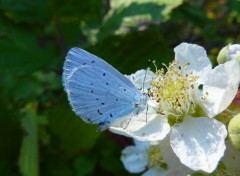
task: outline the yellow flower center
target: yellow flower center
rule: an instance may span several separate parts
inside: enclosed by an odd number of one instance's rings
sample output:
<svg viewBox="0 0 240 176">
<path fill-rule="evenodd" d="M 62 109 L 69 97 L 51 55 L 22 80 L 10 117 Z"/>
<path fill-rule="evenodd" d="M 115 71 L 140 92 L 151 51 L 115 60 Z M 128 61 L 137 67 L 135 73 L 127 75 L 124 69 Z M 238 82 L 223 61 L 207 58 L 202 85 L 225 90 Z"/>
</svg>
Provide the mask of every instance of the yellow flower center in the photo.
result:
<svg viewBox="0 0 240 176">
<path fill-rule="evenodd" d="M 151 167 L 166 169 L 167 169 L 167 164 L 164 160 L 161 154 L 161 153 L 160 149 L 158 145 L 152 145 L 152 147 L 151 145 L 148 153 L 149 161 L 148 166 Z"/>
<path fill-rule="evenodd" d="M 173 61 L 168 68 L 166 65 L 167 70 L 166 72 L 162 69 L 158 70 L 155 74 L 155 76 L 150 84 L 154 87 L 148 91 L 152 99 L 159 103 L 158 112 L 164 115 L 168 113 L 168 115 L 173 115 L 177 117 L 180 117 L 186 114 L 194 112 L 195 104 L 193 99 L 193 95 L 196 89 L 197 89 L 197 85 L 196 80 L 199 78 L 193 72 L 189 72 L 187 68 L 190 63 L 180 66 L 177 61 Z"/>
</svg>

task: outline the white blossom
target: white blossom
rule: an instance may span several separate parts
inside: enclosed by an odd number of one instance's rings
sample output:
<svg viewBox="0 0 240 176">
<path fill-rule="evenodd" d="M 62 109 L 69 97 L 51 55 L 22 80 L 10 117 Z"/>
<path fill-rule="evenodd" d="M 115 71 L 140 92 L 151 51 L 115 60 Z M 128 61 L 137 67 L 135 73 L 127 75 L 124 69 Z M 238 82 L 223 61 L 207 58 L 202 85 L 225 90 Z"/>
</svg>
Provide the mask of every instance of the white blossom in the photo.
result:
<svg viewBox="0 0 240 176">
<path fill-rule="evenodd" d="M 137 116 L 133 116 L 132 114 L 128 115 L 117 120 L 113 123 L 109 130 L 115 133 L 123 135 L 134 138 L 141 141 L 156 141 L 164 139 L 164 137 L 168 134 L 170 130 L 170 126 L 168 123 L 167 118 L 163 117 L 155 112 L 155 104 L 150 100 L 148 100 L 148 109 L 146 109 L 138 114 Z M 151 87 L 150 82 L 155 74 L 151 71 L 148 71 L 144 70 L 140 70 L 135 73 L 129 76 L 127 76 L 134 84 L 137 88 L 141 89 L 144 83 L 144 91 L 142 92 L 147 92 L 147 89 Z M 145 80 L 144 82 L 144 78 L 145 76 Z"/>
<path fill-rule="evenodd" d="M 217 62 L 220 64 L 222 64 L 226 62 L 234 59 L 238 61 L 240 64 L 240 44 L 230 44 L 226 46 L 221 49 L 217 57 Z"/>
<path fill-rule="evenodd" d="M 185 175 L 192 173 L 192 171 L 182 164 L 173 152 L 170 146 L 169 140 L 168 137 L 164 140 L 163 140 L 159 143 L 152 145 L 148 142 L 136 141 L 135 139 L 135 145 L 126 147 L 122 152 L 121 161 L 122 161 L 125 168 L 131 173 L 143 173 L 143 176 L 166 176 Z"/>
<path fill-rule="evenodd" d="M 228 54 L 229 60 L 236 59 L 238 59 L 240 62 L 240 44 L 230 44 L 228 48 Z"/>
<path fill-rule="evenodd" d="M 240 81 L 240 66 L 235 59 L 216 66 L 213 70 L 205 50 L 200 46 L 192 44 L 183 43 L 174 48 L 175 56 L 175 60 L 168 66 L 166 66 L 167 71 L 161 69 L 154 74 L 148 71 L 149 76 L 146 82 L 152 84 L 145 87 L 150 87 L 149 95 L 147 117 L 146 123 L 146 111 L 131 119 L 129 125 L 124 127 L 123 122 L 131 117 L 122 118 L 109 129 L 116 133 L 136 138 L 137 140 L 156 141 L 161 140 L 169 133 L 169 139 L 173 151 L 183 164 L 195 171 L 201 171 L 209 173 L 213 172 L 217 166 L 219 161 L 224 154 L 225 148 L 225 139 L 227 135 L 227 131 L 225 125 L 213 118 L 228 107 L 236 95 Z M 138 73 L 138 76 L 143 78 L 138 80 L 143 82 L 144 74 L 142 70 L 142 74 Z"/>
</svg>

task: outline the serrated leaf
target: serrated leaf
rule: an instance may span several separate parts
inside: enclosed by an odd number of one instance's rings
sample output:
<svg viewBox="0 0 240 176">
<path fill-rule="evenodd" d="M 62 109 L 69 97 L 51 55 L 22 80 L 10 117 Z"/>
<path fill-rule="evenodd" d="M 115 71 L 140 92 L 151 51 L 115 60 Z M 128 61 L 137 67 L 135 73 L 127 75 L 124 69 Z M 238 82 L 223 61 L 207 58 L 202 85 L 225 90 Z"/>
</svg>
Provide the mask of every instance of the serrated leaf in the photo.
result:
<svg viewBox="0 0 240 176">
<path fill-rule="evenodd" d="M 146 29 L 149 25 L 154 24 L 159 24 L 169 19 L 169 15 L 172 10 L 173 9 L 181 4 L 182 0 L 173 1 L 163 0 L 165 1 L 153 0 L 127 0 L 129 1 L 121 0 L 112 0 L 110 9 L 106 15 L 99 31 L 92 29 L 92 31 L 88 32 L 85 30 L 85 34 L 92 34 L 88 35 L 90 39 L 88 40 L 94 40 L 93 35 L 95 31 L 98 39 L 102 39 L 108 36 L 127 33 L 131 31 L 142 30 Z M 87 28 L 85 23 L 83 30 Z"/>
<path fill-rule="evenodd" d="M 19 164 L 20 169 L 21 173 L 25 176 L 38 176 L 39 174 L 39 163 L 38 140 L 37 121 L 38 115 L 37 117 L 35 106 L 37 105 L 33 104 L 29 104 L 25 107 L 24 112 L 25 116 L 22 120 L 22 126 L 25 132 L 25 136 L 23 139 L 20 153 Z"/>
</svg>

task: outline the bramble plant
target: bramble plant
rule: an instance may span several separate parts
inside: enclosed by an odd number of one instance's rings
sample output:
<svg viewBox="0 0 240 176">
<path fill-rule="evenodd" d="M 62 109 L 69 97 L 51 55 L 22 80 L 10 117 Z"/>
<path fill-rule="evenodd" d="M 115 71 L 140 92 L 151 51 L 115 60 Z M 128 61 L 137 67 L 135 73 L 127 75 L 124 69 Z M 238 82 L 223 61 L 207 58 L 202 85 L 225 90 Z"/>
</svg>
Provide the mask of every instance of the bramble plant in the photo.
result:
<svg viewBox="0 0 240 176">
<path fill-rule="evenodd" d="M 118 134 L 129 136 L 142 141 L 135 142 L 135 146 L 128 147 L 123 150 L 121 159 L 126 169 L 132 173 L 139 173 L 148 170 L 142 175 L 171 175 L 178 174 L 182 175 L 208 173 L 234 175 L 240 171 L 237 165 L 239 159 L 231 160 L 232 164 L 226 163 L 225 159 L 238 154 L 240 129 L 239 122 L 239 115 L 237 115 L 240 111 L 239 104 L 234 106 L 235 102 L 240 100 L 238 90 L 240 82 L 240 64 L 237 59 L 238 56 L 230 58 L 224 63 L 217 66 L 211 70 L 211 65 L 204 49 L 198 45 L 183 43 L 174 49 L 175 53 L 175 59 L 165 71 L 162 69 L 156 71 L 154 76 L 151 72 L 152 80 L 150 80 L 152 86 L 148 88 L 149 96 L 149 104 L 156 112 L 146 112 L 149 119 L 145 125 L 138 125 L 144 122 L 143 118 L 134 117 L 135 120 L 130 122 L 132 127 L 130 129 L 121 126 L 122 122 L 118 122 L 109 129 Z M 229 139 L 226 138 L 228 133 L 226 127 L 225 121 L 219 121 L 214 119 L 217 115 L 222 116 L 226 111 L 231 113 L 224 116 L 230 121 L 228 128 L 229 132 Z M 137 77 L 145 78 L 144 72 L 142 75 L 136 74 L 131 76 L 138 80 L 142 80 Z M 167 130 L 163 128 L 167 123 L 171 129 Z M 141 117 L 147 116 L 143 110 Z M 138 85 L 133 79 L 133 84 Z M 224 152 L 230 150 L 234 152 Z M 227 148 L 225 142 L 228 142 Z M 162 148 L 167 145 L 168 147 Z"/>
<path fill-rule="evenodd" d="M 206 175 L 237 175 L 239 171 L 240 156 L 239 149 L 239 134 L 240 94 L 237 90 L 237 65 L 234 59 L 238 60 L 240 35 L 239 31 L 240 13 L 240 1 L 235 0 L 199 1 L 177 0 L 173 1 L 161 0 L 92 0 L 84 1 L 72 0 L 32 1 L 0 0 L 0 110 L 0 175 L 13 176 L 17 175 L 32 176 L 44 175 L 51 176 L 73 176 L 106 175 L 123 176 L 147 174 L 184 175 L 188 173 L 193 176 Z M 111 125 L 110 129 L 101 133 L 96 132 L 97 126 L 87 124 L 74 114 L 69 105 L 67 96 L 62 85 L 63 64 L 67 53 L 72 47 L 79 47 L 102 58 L 126 76 L 136 87 L 141 88 L 144 81 L 144 92 L 148 97 L 147 105 L 148 110 L 144 109 L 136 118 L 127 116 L 116 121 Z M 157 69 L 150 63 L 151 70 L 146 71 L 148 59 L 156 61 Z M 198 60 L 198 62 L 188 65 L 188 61 Z M 190 73 L 186 73 L 183 69 L 187 69 Z"/>
</svg>

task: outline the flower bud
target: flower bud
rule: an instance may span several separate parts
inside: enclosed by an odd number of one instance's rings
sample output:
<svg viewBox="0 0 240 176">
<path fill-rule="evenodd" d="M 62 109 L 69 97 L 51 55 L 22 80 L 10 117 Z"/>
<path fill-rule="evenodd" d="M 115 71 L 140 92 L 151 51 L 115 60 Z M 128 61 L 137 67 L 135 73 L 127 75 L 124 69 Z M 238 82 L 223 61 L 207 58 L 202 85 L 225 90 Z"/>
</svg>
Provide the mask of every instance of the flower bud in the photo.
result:
<svg viewBox="0 0 240 176">
<path fill-rule="evenodd" d="M 232 144 L 236 149 L 240 149 L 240 114 L 239 114 L 235 116 L 234 116 L 229 123 L 228 127 L 229 137 Z"/>
</svg>

